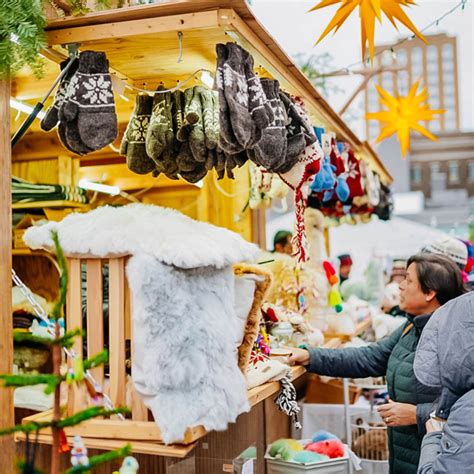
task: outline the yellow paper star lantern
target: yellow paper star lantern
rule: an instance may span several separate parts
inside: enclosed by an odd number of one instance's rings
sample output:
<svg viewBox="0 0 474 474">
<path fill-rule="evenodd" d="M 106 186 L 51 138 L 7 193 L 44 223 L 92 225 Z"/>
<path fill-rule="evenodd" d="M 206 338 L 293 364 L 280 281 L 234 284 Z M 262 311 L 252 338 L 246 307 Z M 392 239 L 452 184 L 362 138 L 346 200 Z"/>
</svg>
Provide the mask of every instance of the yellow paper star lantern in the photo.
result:
<svg viewBox="0 0 474 474">
<path fill-rule="evenodd" d="M 329 24 L 319 38 L 316 43 L 317 44 L 329 33 L 334 29 L 336 33 L 346 20 L 358 6 L 361 26 L 361 35 L 362 57 L 365 59 L 366 48 L 368 43 L 370 58 L 373 62 L 374 50 L 375 18 L 382 24 L 382 11 L 397 30 L 398 28 L 395 19 L 404 25 L 417 36 L 421 39 L 426 42 L 425 38 L 408 17 L 402 7 L 408 7 L 417 4 L 412 0 L 323 0 L 309 11 L 315 11 L 335 4 L 342 3 Z"/>
<path fill-rule="evenodd" d="M 435 120 L 435 116 L 446 112 L 441 109 L 430 109 L 428 102 L 428 94 L 425 86 L 418 95 L 419 80 L 412 85 L 407 96 L 393 96 L 378 85 L 375 86 L 380 96 L 380 104 L 388 109 L 366 114 L 366 118 L 380 121 L 383 126 L 381 132 L 376 141 L 377 143 L 396 133 L 400 142 L 403 159 L 410 146 L 410 131 L 414 130 L 418 132 L 422 135 L 432 140 L 437 140 L 437 138 L 418 122 Z"/>
</svg>

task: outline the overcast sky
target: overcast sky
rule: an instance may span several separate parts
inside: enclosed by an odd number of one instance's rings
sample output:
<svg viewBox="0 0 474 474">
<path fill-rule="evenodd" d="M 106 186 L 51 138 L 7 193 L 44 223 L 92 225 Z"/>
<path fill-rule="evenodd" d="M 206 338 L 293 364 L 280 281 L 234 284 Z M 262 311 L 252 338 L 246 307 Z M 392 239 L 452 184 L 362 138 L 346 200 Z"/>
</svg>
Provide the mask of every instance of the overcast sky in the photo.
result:
<svg viewBox="0 0 474 474">
<path fill-rule="evenodd" d="M 333 56 L 335 69 L 343 68 L 361 59 L 360 38 L 360 27 L 358 13 L 354 12 L 335 36 L 328 36 L 318 45 L 314 47 L 315 42 L 336 11 L 337 7 L 329 7 L 316 12 L 307 13 L 312 6 L 319 2 L 315 0 L 253 0 L 253 10 L 261 22 L 283 48 L 292 56 L 298 53 L 314 54 L 319 55 L 328 52 Z M 464 130 L 474 130 L 474 17 L 473 0 L 468 0 L 464 10 L 459 9 L 424 34 L 446 33 L 457 37 L 460 85 L 461 121 Z M 407 13 L 418 28 L 422 29 L 457 4 L 460 0 L 418 0 L 418 5 L 408 9 Z M 398 33 L 385 17 L 382 25 L 376 26 L 376 44 L 390 42 L 409 35 L 409 31 L 402 26 Z M 331 97 L 330 103 L 336 111 L 341 107 L 360 82 L 360 78 L 352 75 L 347 78 L 334 80 L 344 89 L 343 93 Z M 361 101 L 364 94 L 360 94 L 358 103 L 353 105 L 353 112 L 362 116 Z M 359 125 L 353 125 L 359 135 L 363 135 L 363 120 L 359 120 Z"/>
</svg>

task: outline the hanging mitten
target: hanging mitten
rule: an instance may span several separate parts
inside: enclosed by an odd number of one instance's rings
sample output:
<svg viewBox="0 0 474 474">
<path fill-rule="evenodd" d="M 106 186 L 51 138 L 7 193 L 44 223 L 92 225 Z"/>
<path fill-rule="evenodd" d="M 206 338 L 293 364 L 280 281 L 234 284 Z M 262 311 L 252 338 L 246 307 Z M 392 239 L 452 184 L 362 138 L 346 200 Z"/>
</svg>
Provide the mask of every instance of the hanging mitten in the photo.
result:
<svg viewBox="0 0 474 474">
<path fill-rule="evenodd" d="M 167 146 L 170 145 L 174 137 L 171 108 L 171 92 L 160 92 L 159 88 L 153 99 L 153 105 L 151 117 L 146 136 L 146 151 L 149 157 L 153 159 L 156 162 L 162 154 Z"/>
<path fill-rule="evenodd" d="M 40 123 L 42 130 L 47 131 L 47 132 L 53 129 L 59 122 L 59 111 L 65 99 L 70 80 L 77 70 L 77 58 L 61 61 L 60 68 L 62 72 L 71 60 L 75 63 L 71 65 L 59 84 L 58 88 L 54 97 L 53 104 L 49 107 Z"/>
<path fill-rule="evenodd" d="M 331 163 L 335 168 L 335 173 L 337 178 L 340 175 L 345 172 L 345 168 L 343 159 L 340 155 L 337 146 L 335 138 L 335 134 L 331 133 L 331 150 L 330 157 Z"/>
<path fill-rule="evenodd" d="M 256 133 L 259 131 L 249 108 L 249 96 L 248 83 L 245 74 L 246 67 L 251 60 L 250 54 L 238 45 L 234 43 L 226 43 L 227 57 L 224 61 L 223 68 L 223 88 L 226 102 L 227 102 L 230 121 L 232 129 L 238 143 L 244 150 L 257 141 Z M 226 147 L 222 148 L 226 151 Z"/>
<path fill-rule="evenodd" d="M 268 98 L 265 93 L 261 82 L 254 72 L 254 62 L 253 58 L 248 52 L 244 50 L 247 59 L 244 64 L 244 71 L 247 81 L 249 97 L 249 108 L 253 122 L 253 135 L 251 141 L 246 147 L 251 147 L 261 139 L 261 131 L 267 128 L 275 119 L 273 106 L 269 102 Z"/>
<path fill-rule="evenodd" d="M 321 162 L 321 166 L 319 172 L 315 176 L 313 181 L 310 187 L 313 192 L 321 192 L 329 190 L 333 190 L 336 183 L 335 171 L 335 167 L 331 164 L 329 156 L 325 155 Z"/>
<path fill-rule="evenodd" d="M 346 173 L 344 173 L 337 177 L 337 182 L 335 190 L 335 192 L 339 200 L 344 203 L 345 202 L 349 199 L 350 194 L 350 190 L 346 180 Z"/>
<path fill-rule="evenodd" d="M 323 141 L 322 139 L 324 132 L 325 134 L 325 129 L 322 127 L 314 127 L 314 132 L 317 138 L 318 142 L 322 145 Z"/>
<path fill-rule="evenodd" d="M 218 91 L 219 125 L 220 131 L 219 142 L 221 149 L 231 153 L 236 153 L 245 149 L 238 141 L 235 135 L 230 118 L 230 109 L 226 97 L 224 89 L 224 71 L 229 52 L 227 46 L 223 44 L 216 44 L 217 64 L 215 80 L 215 85 Z M 229 72 L 225 73 L 229 76 Z"/>
<path fill-rule="evenodd" d="M 67 121 L 77 120 L 77 126 L 82 143 L 93 151 L 98 150 L 112 143 L 117 136 L 118 130 L 117 119 L 108 62 L 104 52 L 86 51 L 80 54 L 78 70 L 74 77 L 74 92 L 68 102 L 61 108 Z"/>
<path fill-rule="evenodd" d="M 181 145 L 179 153 L 176 159 L 180 175 L 187 181 L 191 183 L 196 183 L 205 177 L 207 173 L 204 163 L 197 162 L 193 156 L 189 143 L 186 142 Z"/>
<path fill-rule="evenodd" d="M 143 95 L 137 95 L 135 109 L 126 130 L 122 141 L 120 153 L 126 156 L 128 168 L 133 172 L 139 174 L 147 174 L 151 172 L 156 168 L 156 164 L 148 155 L 146 151 L 146 137 L 153 105 L 153 98 L 145 94 Z"/>
<path fill-rule="evenodd" d="M 217 100 L 217 94 L 209 89 L 204 87 L 200 91 L 200 95 L 202 111 L 202 116 L 204 133 L 205 145 L 208 150 L 212 150 L 216 148 L 218 143 L 219 137 L 218 105 Z"/>
<path fill-rule="evenodd" d="M 347 154 L 348 154 L 347 161 L 347 169 L 348 167 L 347 177 L 346 181 L 350 191 L 350 198 L 354 198 L 356 197 L 363 196 L 364 192 L 362 184 L 362 179 L 359 160 L 355 157 L 354 152 L 350 149 L 348 149 Z"/>
<path fill-rule="evenodd" d="M 261 139 L 248 151 L 249 158 L 258 165 L 263 167 L 272 172 L 287 172 L 294 164 L 294 160 L 289 165 L 285 162 L 286 158 L 287 139 L 286 122 L 286 116 L 284 108 L 279 96 L 279 85 L 278 81 L 270 79 L 262 79 L 261 82 L 265 95 L 273 109 L 274 115 L 274 120 L 267 128 L 262 131 Z"/>
<path fill-rule="evenodd" d="M 200 163 L 205 163 L 207 156 L 207 150 L 205 141 L 204 126 L 204 119 L 201 96 L 205 89 L 203 86 L 195 86 L 193 96 L 188 112 L 192 113 L 193 120 L 197 115 L 198 119 L 194 124 L 191 125 L 189 136 L 189 143 L 192 154 L 195 160 Z M 212 109 L 207 112 L 212 114 Z M 187 117 L 185 121 L 189 122 Z"/>
</svg>

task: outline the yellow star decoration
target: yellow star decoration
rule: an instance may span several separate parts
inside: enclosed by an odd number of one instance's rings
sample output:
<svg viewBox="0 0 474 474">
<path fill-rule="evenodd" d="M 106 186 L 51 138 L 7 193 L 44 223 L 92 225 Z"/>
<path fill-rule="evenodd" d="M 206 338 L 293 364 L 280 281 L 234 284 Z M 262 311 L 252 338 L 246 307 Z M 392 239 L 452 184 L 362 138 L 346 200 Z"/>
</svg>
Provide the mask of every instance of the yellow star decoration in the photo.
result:
<svg viewBox="0 0 474 474">
<path fill-rule="evenodd" d="M 341 3 L 341 5 L 329 24 L 321 35 L 316 43 L 317 44 L 333 29 L 335 34 L 358 5 L 361 27 L 361 37 L 362 55 L 365 60 L 366 46 L 368 42 L 370 58 L 373 62 L 374 50 L 375 18 L 382 24 L 382 12 L 385 14 L 394 27 L 398 30 L 395 20 L 399 21 L 421 39 L 426 42 L 425 38 L 411 21 L 402 8 L 416 5 L 413 0 L 323 0 L 311 9 L 310 12 L 336 4 Z"/>
<path fill-rule="evenodd" d="M 383 125 L 381 132 L 377 139 L 377 143 L 394 134 L 397 133 L 401 148 L 403 158 L 405 158 L 406 153 L 410 146 L 410 130 L 414 130 L 433 141 L 438 139 L 419 123 L 421 121 L 430 121 L 436 118 L 435 116 L 446 112 L 441 109 L 430 109 L 428 102 L 428 94 L 425 86 L 417 96 L 417 92 L 419 85 L 419 81 L 416 81 L 410 89 L 407 96 L 393 96 L 389 93 L 377 85 L 375 86 L 380 96 L 380 104 L 388 109 L 373 113 L 366 114 L 366 118 L 380 121 Z"/>
</svg>

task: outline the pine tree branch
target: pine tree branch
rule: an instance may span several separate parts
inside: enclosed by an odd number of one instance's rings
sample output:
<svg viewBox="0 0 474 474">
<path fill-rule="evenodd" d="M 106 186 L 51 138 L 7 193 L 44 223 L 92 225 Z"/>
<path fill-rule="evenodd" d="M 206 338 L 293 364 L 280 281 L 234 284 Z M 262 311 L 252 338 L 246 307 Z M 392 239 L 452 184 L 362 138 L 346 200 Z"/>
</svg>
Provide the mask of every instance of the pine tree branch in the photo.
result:
<svg viewBox="0 0 474 474">
<path fill-rule="evenodd" d="M 51 374 L 45 374 L 31 375 L 27 374 L 15 375 L 1 374 L 0 378 L 3 382 L 3 387 L 19 387 L 35 385 L 43 384 L 47 384 L 47 390 L 51 387 L 54 389 L 55 386 L 60 383 L 62 378 L 55 376 Z"/>
<path fill-rule="evenodd" d="M 109 417 L 116 414 L 127 414 L 130 412 L 128 408 L 118 408 L 111 410 L 106 409 L 102 407 L 90 407 L 67 418 L 61 420 L 55 425 L 59 428 L 65 428 L 77 425 L 87 420 L 98 417 Z"/>
<path fill-rule="evenodd" d="M 87 359 L 83 362 L 84 370 L 89 370 L 89 369 L 97 367 L 104 364 L 109 361 L 108 360 L 109 356 L 108 357 L 108 352 L 107 350 L 103 350 L 103 351 L 88 359 Z"/>
<path fill-rule="evenodd" d="M 36 336 L 30 333 L 14 331 L 14 343 L 23 343 L 27 342 L 35 344 L 39 344 L 47 346 L 50 346 L 54 344 L 54 339 Z"/>
<path fill-rule="evenodd" d="M 93 468 L 103 463 L 108 462 L 131 455 L 132 451 L 132 447 L 129 443 L 123 447 L 115 451 L 109 452 L 89 458 L 89 462 L 88 466 L 76 466 L 66 471 L 66 474 L 73 474 L 89 472 Z"/>
</svg>

